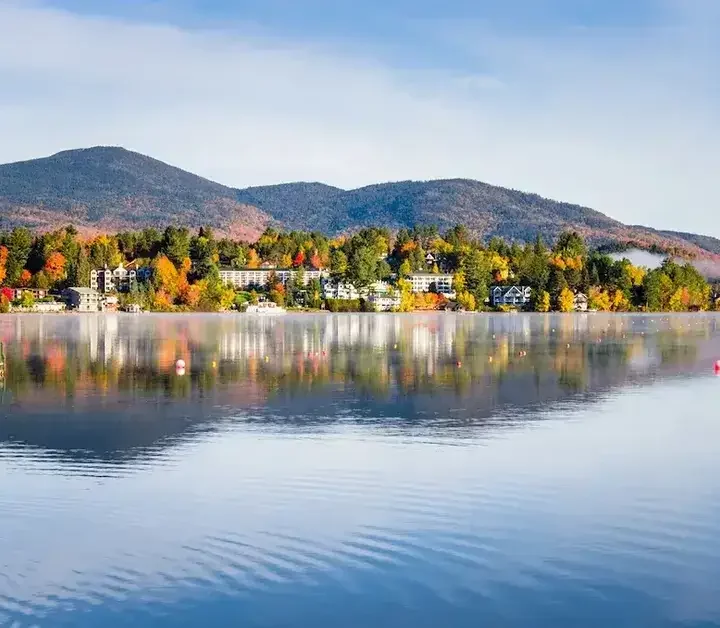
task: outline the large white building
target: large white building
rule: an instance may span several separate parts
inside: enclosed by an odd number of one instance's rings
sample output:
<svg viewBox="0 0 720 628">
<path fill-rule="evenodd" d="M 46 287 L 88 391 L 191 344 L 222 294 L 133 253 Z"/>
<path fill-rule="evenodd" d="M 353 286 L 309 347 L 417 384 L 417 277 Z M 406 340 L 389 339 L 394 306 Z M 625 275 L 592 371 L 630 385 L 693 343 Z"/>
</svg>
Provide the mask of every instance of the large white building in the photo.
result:
<svg viewBox="0 0 720 628">
<path fill-rule="evenodd" d="M 102 293 L 107 293 L 115 291 L 129 291 L 132 285 L 137 281 L 143 281 L 149 278 L 150 270 L 148 267 L 139 267 L 134 260 L 126 265 L 121 264 L 113 270 L 106 268 L 91 271 L 90 284 L 90 288 L 94 289 Z"/>
<path fill-rule="evenodd" d="M 391 287 L 389 283 L 384 281 L 377 281 L 365 288 L 358 289 L 350 283 L 344 282 L 338 282 L 328 278 L 323 283 L 323 298 L 328 299 L 353 300 L 364 298 L 368 298 L 373 295 L 385 295 L 391 291 Z"/>
<path fill-rule="evenodd" d="M 225 283 L 237 288 L 263 287 L 267 286 L 273 274 L 284 285 L 292 278 L 296 277 L 300 272 L 296 269 L 286 269 L 264 268 L 251 269 L 245 268 L 238 269 L 226 268 L 222 268 L 219 272 L 221 280 Z M 311 280 L 315 279 L 319 280 L 327 276 L 327 271 L 321 270 L 304 270 L 302 276 L 304 277 L 303 284 L 307 285 Z"/>
<path fill-rule="evenodd" d="M 96 312 L 102 310 L 103 299 L 96 289 L 92 288 L 78 287 L 70 287 L 64 291 L 64 295 L 67 300 L 68 306 L 71 309 L 83 312 Z"/>
<path fill-rule="evenodd" d="M 411 283 L 413 293 L 435 292 L 439 294 L 449 295 L 453 294 L 453 274 L 418 273 L 408 275 L 408 279 Z"/>
<path fill-rule="evenodd" d="M 397 310 L 400 308 L 401 302 L 401 298 L 399 292 L 387 292 L 383 293 L 371 293 L 368 297 L 368 301 L 376 311 L 383 312 L 387 312 Z"/>
</svg>

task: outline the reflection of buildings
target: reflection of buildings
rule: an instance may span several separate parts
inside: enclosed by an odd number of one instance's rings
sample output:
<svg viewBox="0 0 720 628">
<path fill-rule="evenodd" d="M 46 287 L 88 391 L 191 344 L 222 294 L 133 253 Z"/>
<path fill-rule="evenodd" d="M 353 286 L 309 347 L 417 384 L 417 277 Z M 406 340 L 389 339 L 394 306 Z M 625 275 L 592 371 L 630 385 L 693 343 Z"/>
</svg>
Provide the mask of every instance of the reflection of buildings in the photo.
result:
<svg viewBox="0 0 720 628">
<path fill-rule="evenodd" d="M 9 317 L 0 320 L 0 341 L 5 341 L 7 388 L 29 401 L 94 394 L 122 396 L 127 391 L 167 395 L 228 395 L 234 390 L 233 403 L 241 403 L 248 390 L 263 391 L 308 390 L 339 383 L 391 393 L 394 389 L 419 394 L 447 394 L 451 389 L 466 394 L 481 390 L 493 404 L 559 398 L 572 392 L 586 391 L 660 372 L 682 372 L 695 366 L 699 355 L 719 353 L 714 319 L 706 318 L 705 336 L 670 316 L 652 324 L 647 317 L 588 314 L 572 316 L 534 315 L 462 315 L 432 313 L 413 315 L 342 314 L 288 316 L 277 319 L 231 315 L 166 315 L 142 317 L 126 315 L 94 315 L 59 317 Z M 173 365 L 180 356 L 189 364 L 185 379 L 175 377 Z"/>
</svg>

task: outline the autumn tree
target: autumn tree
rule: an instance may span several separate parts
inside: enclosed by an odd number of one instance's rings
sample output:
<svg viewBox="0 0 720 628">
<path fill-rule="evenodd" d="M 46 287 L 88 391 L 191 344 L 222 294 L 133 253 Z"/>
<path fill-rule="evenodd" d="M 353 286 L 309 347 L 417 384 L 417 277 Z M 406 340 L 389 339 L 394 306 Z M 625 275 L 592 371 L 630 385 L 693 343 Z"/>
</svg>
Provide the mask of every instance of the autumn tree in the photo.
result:
<svg viewBox="0 0 720 628">
<path fill-rule="evenodd" d="M 574 311 L 574 294 L 569 288 L 565 287 L 561 291 L 558 297 L 558 310 L 565 313 Z"/>
<path fill-rule="evenodd" d="M 171 260 L 164 255 L 161 255 L 153 261 L 153 281 L 158 293 L 164 292 L 171 300 L 177 296 L 180 288 L 181 278 L 180 274 Z"/>
<path fill-rule="evenodd" d="M 25 269 L 20 273 L 19 281 L 17 282 L 20 287 L 29 287 L 32 279 L 32 275 L 29 270 Z"/>
<path fill-rule="evenodd" d="M 313 269 L 317 270 L 321 270 L 323 267 L 323 263 L 321 258 L 317 250 L 313 254 L 310 259 L 310 264 Z"/>
<path fill-rule="evenodd" d="M 548 291 L 542 290 L 539 294 L 537 298 L 536 305 L 536 311 L 545 313 L 549 312 L 551 307 L 551 297 Z"/>
<path fill-rule="evenodd" d="M 52 252 L 47 258 L 43 270 L 48 276 L 51 282 L 57 282 L 65 278 L 66 274 L 66 259 L 64 255 L 58 251 Z"/>
<path fill-rule="evenodd" d="M 4 246 L 0 246 L 0 286 L 4 283 L 6 276 L 6 266 L 8 258 L 8 249 Z"/>
<path fill-rule="evenodd" d="M 248 250 L 247 261 L 247 268 L 252 269 L 256 269 L 260 267 L 261 261 L 259 256 L 257 252 L 253 247 Z"/>
<path fill-rule="evenodd" d="M 306 257 L 304 252 L 302 249 L 297 252 L 295 256 L 292 260 L 292 266 L 296 268 L 301 267 L 305 262 Z"/>
</svg>

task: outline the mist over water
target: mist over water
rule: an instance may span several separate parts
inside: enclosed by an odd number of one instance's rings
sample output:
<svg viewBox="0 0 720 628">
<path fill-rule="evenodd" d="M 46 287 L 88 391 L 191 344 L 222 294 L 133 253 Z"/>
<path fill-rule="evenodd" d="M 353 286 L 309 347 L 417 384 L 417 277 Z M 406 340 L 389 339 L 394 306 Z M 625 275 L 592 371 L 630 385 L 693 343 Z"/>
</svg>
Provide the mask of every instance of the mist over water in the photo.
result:
<svg viewBox="0 0 720 628">
<path fill-rule="evenodd" d="M 611 258 L 617 261 L 619 260 L 628 259 L 633 265 L 645 267 L 651 269 L 659 268 L 668 256 L 664 255 L 654 254 L 651 252 L 639 249 L 630 249 L 623 252 L 609 254 Z"/>
<path fill-rule="evenodd" d="M 720 626 L 720 425 L 716 408 L 720 382 L 712 368 L 720 353 L 720 318 L 712 315 L 442 315 L 291 315 L 272 320 L 233 315 L 3 316 L 0 325 L 4 357 L 0 397 L 0 625 L 17 626 L 394 626 Z M 173 364 L 180 357 L 188 363 L 184 375 L 178 375 Z"/>
</svg>

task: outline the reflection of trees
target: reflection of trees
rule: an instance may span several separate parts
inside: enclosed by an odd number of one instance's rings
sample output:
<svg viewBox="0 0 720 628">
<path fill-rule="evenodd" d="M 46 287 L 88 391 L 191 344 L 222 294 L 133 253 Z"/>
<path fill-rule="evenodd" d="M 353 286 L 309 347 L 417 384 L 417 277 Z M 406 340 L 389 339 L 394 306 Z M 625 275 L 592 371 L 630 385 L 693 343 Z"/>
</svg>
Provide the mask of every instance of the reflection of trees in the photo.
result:
<svg viewBox="0 0 720 628">
<path fill-rule="evenodd" d="M 557 387 L 570 392 L 582 392 L 602 384 L 597 378 L 620 381 L 625 377 L 630 362 L 638 363 L 638 356 L 653 355 L 653 368 L 671 368 L 697 360 L 697 343 L 710 337 L 711 329 L 671 318 L 658 332 L 628 336 L 630 319 L 623 317 L 501 317 L 441 315 L 409 317 L 355 315 L 331 317 L 299 317 L 275 322 L 238 317 L 171 317 L 127 318 L 77 317 L 66 334 L 60 334 L 49 325 L 23 323 L 18 342 L 6 343 L 6 386 L 15 399 L 31 400 L 36 393 L 59 395 L 67 399 L 118 394 L 182 398 L 228 390 L 242 382 L 257 384 L 269 397 L 307 395 L 329 387 L 351 387 L 364 395 L 387 396 L 393 391 L 407 395 L 447 391 L 463 396 L 480 389 L 487 396 L 517 380 L 534 382 L 535 389 Z M 184 377 L 175 373 L 173 364 L 179 356 L 189 363 Z"/>
</svg>

